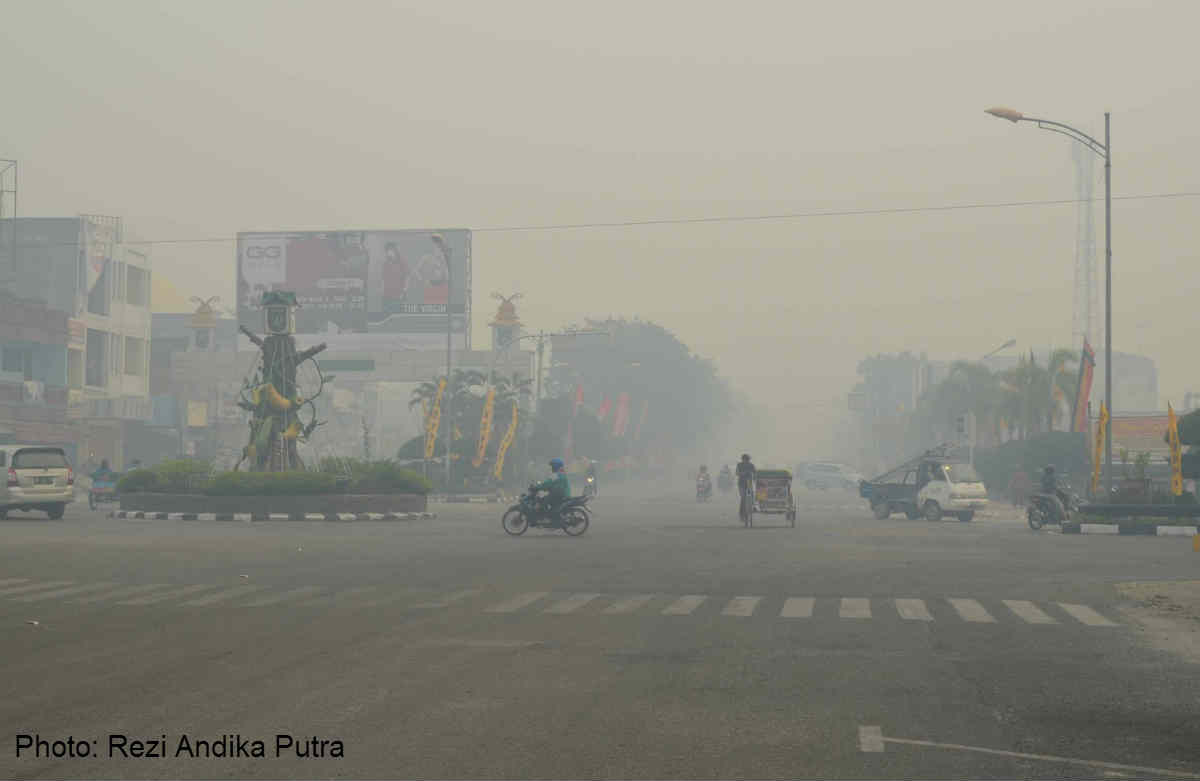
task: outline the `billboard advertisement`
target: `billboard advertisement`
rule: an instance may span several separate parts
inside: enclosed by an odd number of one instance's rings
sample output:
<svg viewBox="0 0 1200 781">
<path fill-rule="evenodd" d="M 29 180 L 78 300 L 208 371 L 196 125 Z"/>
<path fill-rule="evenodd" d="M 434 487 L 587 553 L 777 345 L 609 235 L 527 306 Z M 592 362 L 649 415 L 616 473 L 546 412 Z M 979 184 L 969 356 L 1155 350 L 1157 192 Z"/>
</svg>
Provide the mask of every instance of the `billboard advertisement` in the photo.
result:
<svg viewBox="0 0 1200 781">
<path fill-rule="evenodd" d="M 444 344 L 448 309 L 454 333 L 469 344 L 471 267 L 471 231 L 462 229 L 428 230 L 239 233 L 237 242 L 238 322 L 255 332 L 262 330 L 262 318 L 258 303 L 264 291 L 289 290 L 296 294 L 300 307 L 296 313 L 297 334 L 362 334 L 429 335 L 429 339 L 413 340 L 419 344 Z"/>
</svg>

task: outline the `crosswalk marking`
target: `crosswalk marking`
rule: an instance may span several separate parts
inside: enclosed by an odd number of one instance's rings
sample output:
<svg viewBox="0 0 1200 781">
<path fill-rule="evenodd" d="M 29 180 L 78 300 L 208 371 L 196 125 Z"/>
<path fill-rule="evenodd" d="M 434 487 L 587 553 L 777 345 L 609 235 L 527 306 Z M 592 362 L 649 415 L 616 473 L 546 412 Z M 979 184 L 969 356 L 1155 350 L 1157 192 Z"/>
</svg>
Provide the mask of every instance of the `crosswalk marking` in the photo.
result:
<svg viewBox="0 0 1200 781">
<path fill-rule="evenodd" d="M 794 597 L 786 599 L 780 614 L 781 618 L 808 618 L 812 616 L 815 599 L 804 597 Z"/>
<path fill-rule="evenodd" d="M 0 590 L 0 597 L 6 597 L 12 595 L 44 590 L 65 586 L 72 585 L 73 581 L 53 581 L 49 582 L 34 583 L 22 586 L 17 586 Z"/>
<path fill-rule="evenodd" d="M 118 585 L 114 583 L 95 583 L 79 586 L 75 586 L 53 590 L 48 592 L 44 591 L 13 597 L 13 601 L 29 603 L 71 595 L 80 594 L 103 589 L 110 589 Z"/>
<path fill-rule="evenodd" d="M 519 595 L 512 599 L 489 608 L 485 612 L 496 613 L 511 613 L 528 606 L 548 596 L 550 592 L 532 592 Z"/>
<path fill-rule="evenodd" d="M 150 584 L 148 585 L 126 586 L 92 595 L 66 601 L 76 604 L 91 604 L 111 599 L 122 598 L 157 590 L 168 588 L 170 584 Z"/>
<path fill-rule="evenodd" d="M 451 593 L 439 599 L 415 605 L 418 608 L 443 608 L 462 600 L 482 593 L 481 589 L 468 589 Z"/>
<path fill-rule="evenodd" d="M 0 587 L 9 586 L 14 584 L 23 583 L 27 583 L 29 579 L 21 578 L 9 578 L 7 579 L 0 580 Z"/>
<path fill-rule="evenodd" d="M 544 612 L 550 614 L 569 614 L 601 596 L 600 594 L 575 594 L 546 608 Z"/>
<path fill-rule="evenodd" d="M 865 619 L 871 619 L 871 612 L 870 601 L 866 598 L 842 598 L 840 603 L 839 614 L 840 618 Z"/>
<path fill-rule="evenodd" d="M 1003 603 L 1016 615 L 1028 623 L 1035 624 L 1054 624 L 1058 622 L 1031 602 L 1020 600 L 1003 600 Z"/>
<path fill-rule="evenodd" d="M 246 607 L 258 607 L 275 605 L 299 597 L 309 597 L 316 593 L 322 591 L 322 587 L 310 586 L 306 586 L 293 589 L 277 594 L 265 596 L 245 604 Z"/>
<path fill-rule="evenodd" d="M 1110 620 L 1089 607 L 1084 605 L 1064 603 L 1059 602 L 1058 605 L 1073 617 L 1082 623 L 1089 626 L 1116 626 L 1116 624 Z"/>
<path fill-rule="evenodd" d="M 707 595 L 686 595 L 678 599 L 666 607 L 661 612 L 662 615 L 689 615 L 701 605 L 707 599 Z"/>
<path fill-rule="evenodd" d="M 260 585 L 243 585 L 225 589 L 221 591 L 182 603 L 183 606 L 192 607 L 203 607 L 223 602 L 263 590 L 268 587 Z"/>
<path fill-rule="evenodd" d="M 995 623 L 995 620 L 980 603 L 972 599 L 948 598 L 950 603 L 963 619 L 969 622 L 982 623 Z"/>
<path fill-rule="evenodd" d="M 927 607 L 924 601 L 920 599 L 899 598 L 895 600 L 897 611 L 901 618 L 907 620 L 930 621 L 934 620 Z"/>
<path fill-rule="evenodd" d="M 632 613 L 647 604 L 654 598 L 654 594 L 644 594 L 627 598 L 616 602 L 604 609 L 602 613 L 611 615 Z"/>
<path fill-rule="evenodd" d="M 725 608 L 722 611 L 722 615 L 732 616 L 747 617 L 752 616 L 756 607 L 762 598 L 755 596 L 738 596 L 732 598 Z"/>
<path fill-rule="evenodd" d="M 116 604 L 126 606 L 142 606 L 187 596 L 203 591 L 218 588 L 213 584 L 202 584 L 184 587 L 160 593 L 137 597 L 117 602 Z"/>
<path fill-rule="evenodd" d="M 378 590 L 378 586 L 367 586 L 330 593 L 300 603 L 299 606 L 304 607 L 323 606 L 331 604 L 336 600 L 342 600 L 349 597 L 358 597 L 374 593 Z"/>
</svg>

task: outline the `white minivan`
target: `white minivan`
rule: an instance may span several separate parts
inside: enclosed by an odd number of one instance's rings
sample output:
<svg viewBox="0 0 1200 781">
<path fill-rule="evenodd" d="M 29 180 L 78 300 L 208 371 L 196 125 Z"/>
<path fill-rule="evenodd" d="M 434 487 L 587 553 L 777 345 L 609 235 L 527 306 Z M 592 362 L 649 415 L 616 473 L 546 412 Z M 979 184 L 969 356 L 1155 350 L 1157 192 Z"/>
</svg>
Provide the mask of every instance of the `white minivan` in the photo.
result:
<svg viewBox="0 0 1200 781">
<path fill-rule="evenodd" d="M 62 518 L 67 504 L 74 501 L 74 473 L 62 448 L 53 446 L 10 444 L 0 444 L 0 472 L 6 473 L 6 479 L 0 491 L 0 519 L 7 518 L 8 511 L 19 510 L 37 510 L 46 512 L 49 518 L 55 520 Z"/>
</svg>

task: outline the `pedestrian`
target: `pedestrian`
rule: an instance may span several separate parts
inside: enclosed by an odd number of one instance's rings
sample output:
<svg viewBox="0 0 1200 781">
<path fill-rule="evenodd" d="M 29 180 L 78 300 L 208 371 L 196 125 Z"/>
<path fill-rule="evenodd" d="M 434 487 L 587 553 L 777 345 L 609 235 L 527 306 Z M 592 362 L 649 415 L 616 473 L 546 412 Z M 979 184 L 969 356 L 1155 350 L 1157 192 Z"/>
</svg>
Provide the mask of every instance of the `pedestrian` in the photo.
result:
<svg viewBox="0 0 1200 781">
<path fill-rule="evenodd" d="M 1019 467 L 1010 480 L 1008 488 L 1008 495 L 1014 507 L 1020 507 L 1025 505 L 1032 489 L 1032 484 L 1030 479 L 1023 467 Z"/>
</svg>

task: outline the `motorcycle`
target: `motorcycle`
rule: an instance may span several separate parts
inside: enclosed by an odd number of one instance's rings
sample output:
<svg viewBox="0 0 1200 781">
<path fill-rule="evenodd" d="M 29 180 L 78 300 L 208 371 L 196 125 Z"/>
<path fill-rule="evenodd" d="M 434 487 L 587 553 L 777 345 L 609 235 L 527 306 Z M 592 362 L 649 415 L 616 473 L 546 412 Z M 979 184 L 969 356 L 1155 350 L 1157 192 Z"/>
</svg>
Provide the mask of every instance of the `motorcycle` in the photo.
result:
<svg viewBox="0 0 1200 781">
<path fill-rule="evenodd" d="M 541 528 L 560 529 L 572 536 L 581 536 L 589 527 L 591 514 L 586 505 L 591 497 L 585 495 L 568 499 L 561 505 L 557 518 L 551 514 L 543 502 L 539 501 L 536 485 L 531 484 L 526 492 L 520 496 L 518 503 L 507 509 L 502 517 L 502 526 L 507 533 L 513 536 L 520 536 L 530 528 Z"/>
<path fill-rule="evenodd" d="M 1058 491 L 1057 496 L 1039 492 L 1031 495 L 1027 509 L 1027 520 L 1031 530 L 1039 530 L 1046 524 L 1061 524 L 1069 521 L 1072 512 L 1077 511 L 1081 503 L 1079 497 L 1067 491 Z M 1058 503 L 1051 500 L 1055 498 L 1059 499 Z M 1058 506 L 1061 502 L 1061 510 Z"/>
<path fill-rule="evenodd" d="M 90 510 L 96 510 L 98 505 L 105 503 L 110 503 L 119 501 L 117 490 L 117 482 L 120 476 L 115 473 L 102 479 L 93 480 L 88 490 L 88 504 Z"/>
<path fill-rule="evenodd" d="M 706 502 L 710 500 L 712 496 L 712 486 L 711 479 L 706 476 L 702 476 L 697 479 L 696 492 L 696 497 L 698 502 Z"/>
<path fill-rule="evenodd" d="M 587 476 L 583 491 L 584 497 L 595 498 L 598 494 L 595 476 L 590 475 Z"/>
</svg>

